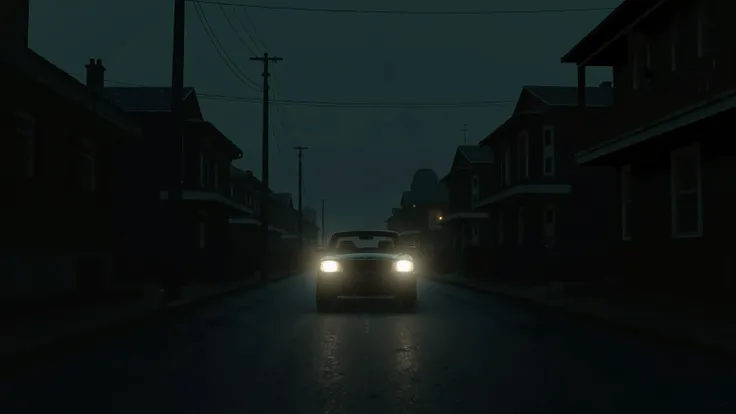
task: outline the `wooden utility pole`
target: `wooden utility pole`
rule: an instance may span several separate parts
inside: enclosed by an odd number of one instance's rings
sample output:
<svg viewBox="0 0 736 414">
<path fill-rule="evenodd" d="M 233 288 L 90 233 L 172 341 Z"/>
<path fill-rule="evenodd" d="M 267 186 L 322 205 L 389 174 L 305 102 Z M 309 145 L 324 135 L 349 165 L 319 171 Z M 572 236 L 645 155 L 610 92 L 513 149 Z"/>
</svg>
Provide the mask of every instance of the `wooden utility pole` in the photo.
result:
<svg viewBox="0 0 736 414">
<path fill-rule="evenodd" d="M 284 59 L 280 57 L 269 57 L 268 53 L 264 53 L 263 57 L 250 57 L 251 60 L 263 62 L 263 108 L 262 131 L 262 187 L 260 191 L 261 248 L 261 278 L 263 282 L 268 281 L 270 269 L 269 232 L 270 223 L 269 210 L 270 187 L 269 176 L 269 75 L 269 62 L 276 62 Z"/>
<path fill-rule="evenodd" d="M 172 265 L 180 261 L 178 257 L 181 253 L 185 237 L 181 233 L 183 225 L 183 208 L 182 204 L 184 185 L 184 123 L 183 104 L 184 72 L 185 14 L 185 0 L 174 0 L 174 11 L 172 68 L 170 96 L 171 126 L 171 141 L 176 143 L 176 155 L 179 160 L 179 174 L 171 183 L 167 183 L 169 201 L 174 222 L 171 229 L 170 258 Z M 175 297 L 179 295 L 178 287 L 181 282 L 181 273 L 170 268 L 166 283 L 168 294 Z"/>
<path fill-rule="evenodd" d="M 299 252 L 299 263 L 302 264 L 302 260 L 304 248 L 303 243 L 303 151 L 307 150 L 309 147 L 301 146 L 296 146 L 292 148 L 298 152 L 298 230 Z"/>
</svg>

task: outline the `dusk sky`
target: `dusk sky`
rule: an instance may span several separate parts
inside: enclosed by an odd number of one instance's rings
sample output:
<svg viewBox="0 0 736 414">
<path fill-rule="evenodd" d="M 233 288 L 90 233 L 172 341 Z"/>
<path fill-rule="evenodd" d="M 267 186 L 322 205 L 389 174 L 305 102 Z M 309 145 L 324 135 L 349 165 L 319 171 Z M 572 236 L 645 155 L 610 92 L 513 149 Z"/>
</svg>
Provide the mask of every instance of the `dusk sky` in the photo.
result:
<svg viewBox="0 0 736 414">
<path fill-rule="evenodd" d="M 261 67 L 239 38 L 245 40 L 253 51 L 284 57 L 284 61 L 273 67 L 272 83 L 277 99 L 340 102 L 420 102 L 515 101 L 522 85 L 575 85 L 575 67 L 559 64 L 559 58 L 603 18 L 609 11 L 461 16 L 437 16 L 318 13 L 247 8 L 253 29 L 242 7 L 223 7 L 238 33 L 231 28 L 218 5 L 201 4 L 218 40 L 237 65 L 257 86 L 242 82 L 225 65 L 206 36 L 192 3 L 188 3 L 185 83 L 203 93 L 260 99 Z M 306 145 L 304 205 L 319 208 L 320 198 L 327 198 L 327 231 L 369 226 L 381 228 L 417 168 L 433 168 L 440 177 L 448 171 L 455 147 L 463 142 L 462 124 L 469 124 L 468 143 L 476 143 L 511 114 L 513 103 L 483 108 L 369 108 L 274 106 L 272 112 L 274 128 L 271 185 L 274 190 L 292 192 L 296 203 L 297 160 L 293 145 Z M 84 65 L 91 57 L 104 59 L 108 80 L 151 86 L 169 86 L 171 73 L 172 1 L 131 0 L 114 2 L 94 0 L 31 0 L 31 48 L 65 70 L 83 79 Z M 621 0 L 509 1 L 453 0 L 296 1 L 232 0 L 240 3 L 323 8 L 426 10 L 504 10 L 615 7 Z M 235 164 L 260 176 L 261 108 L 260 103 L 202 99 L 203 114 L 244 150 L 244 158 Z M 589 71 L 588 83 L 595 85 L 611 78 L 607 70 Z M 250 41 L 243 25 L 268 48 Z"/>
</svg>

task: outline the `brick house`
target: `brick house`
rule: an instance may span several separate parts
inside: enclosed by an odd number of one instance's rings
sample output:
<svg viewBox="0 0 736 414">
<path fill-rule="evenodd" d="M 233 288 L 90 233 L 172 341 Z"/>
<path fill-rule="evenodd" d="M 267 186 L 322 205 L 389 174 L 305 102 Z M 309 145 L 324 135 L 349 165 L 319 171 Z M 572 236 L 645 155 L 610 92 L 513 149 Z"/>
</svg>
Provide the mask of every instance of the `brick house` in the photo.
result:
<svg viewBox="0 0 736 414">
<path fill-rule="evenodd" d="M 466 247 L 482 245 L 482 236 L 488 238 L 487 232 L 481 232 L 481 228 L 487 220 L 487 213 L 473 210 L 473 204 L 479 201 L 484 194 L 481 193 L 481 182 L 487 182 L 498 179 L 498 169 L 494 161 L 494 154 L 489 146 L 464 145 L 457 148 L 448 174 L 439 181 L 447 188 L 448 200 L 448 206 L 441 220 L 443 227 L 446 231 L 446 237 L 451 239 L 453 248 L 461 252 Z M 485 188 L 493 188 L 493 185 L 486 185 Z"/>
<path fill-rule="evenodd" d="M 140 244 L 156 267 L 161 266 L 180 271 L 162 270 L 158 274 L 180 274 L 179 279 L 214 282 L 231 274 L 227 268 L 230 262 L 229 229 L 229 216 L 250 211 L 248 207 L 232 200 L 230 183 L 231 161 L 242 158 L 242 151 L 211 123 L 203 119 L 194 88 L 185 88 L 183 106 L 185 123 L 183 139 L 175 139 L 171 133 L 170 87 L 104 87 L 104 68 L 98 59 L 87 65 L 88 86 L 99 91 L 141 124 L 145 140 L 139 145 L 128 147 L 126 164 L 121 166 L 120 172 L 130 178 L 135 186 L 158 193 L 158 208 L 138 220 L 147 221 L 148 235 Z M 170 191 L 183 185 L 181 209 L 173 202 L 174 194 Z M 161 246 L 168 246 L 170 252 L 161 252 Z"/>
<path fill-rule="evenodd" d="M 473 204 L 477 202 L 486 194 L 481 193 L 481 188 L 494 188 L 487 183 L 493 180 L 498 180 L 498 168 L 494 161 L 494 154 L 489 146 L 463 145 L 456 149 L 450 169 L 447 175 L 440 180 L 448 196 L 448 205 L 440 221 L 444 238 L 447 242 L 443 253 L 445 270 L 452 270 L 460 272 L 464 272 L 478 266 L 469 265 L 468 261 L 478 247 L 489 243 L 490 234 L 487 229 L 488 217 L 486 212 L 473 210 Z M 486 184 L 481 187 L 481 181 Z"/>
<path fill-rule="evenodd" d="M 575 87 L 550 86 L 523 86 L 512 116 L 483 140 L 479 145 L 489 147 L 496 156 L 499 174 L 497 178 L 481 184 L 482 198 L 474 203 L 474 211 L 488 213 L 489 221 L 485 230 L 491 231 L 490 269 L 494 277 L 521 279 L 526 278 L 549 280 L 592 278 L 586 263 L 606 251 L 613 229 L 610 221 L 615 173 L 612 168 L 582 168 L 575 165 L 573 154 L 583 136 L 577 104 L 577 92 Z M 589 107 L 588 119 L 600 118 L 609 111 L 612 99 L 612 89 L 609 84 L 584 89 Z"/>
<path fill-rule="evenodd" d="M 682 2 L 666 1 L 626 1 L 621 4 L 562 58 L 562 62 L 577 64 L 579 85 L 585 85 L 587 66 L 612 67 L 614 76 L 614 109 L 604 123 L 587 123 L 586 145 L 575 155 L 578 164 L 614 166 L 618 171 L 616 213 L 617 244 L 605 262 L 621 284 L 632 288 L 706 298 L 722 293 L 732 302 L 736 272 L 731 241 L 736 222 L 736 151 L 722 132 L 732 130 L 736 101 L 736 48 L 731 40 L 736 34 L 732 19 L 736 4 L 722 1 L 695 0 Z M 581 103 L 582 110 L 588 110 L 586 101 Z"/>
<path fill-rule="evenodd" d="M 118 241 L 130 237 L 131 230 L 118 225 L 120 218 L 132 213 L 116 202 L 120 187 L 114 171 L 119 147 L 141 141 L 141 130 L 135 122 L 118 108 L 100 97 L 81 83 L 28 48 L 24 36 L 18 35 L 11 44 L 8 38 L 2 40 L 4 48 L 0 58 L 0 77 L 11 87 L 5 89 L 4 104 L 0 110 L 0 135 L 4 138 L 0 155 L 0 189 L 4 196 L 1 206 L 0 220 L 2 249 L 0 256 L 0 273 L 3 277 L 0 298 L 11 300 L 71 296 L 89 291 L 97 296 L 114 287 L 119 269 L 117 260 L 122 253 Z M 27 3 L 25 3 L 25 24 L 18 24 L 17 29 L 27 33 Z"/>
</svg>

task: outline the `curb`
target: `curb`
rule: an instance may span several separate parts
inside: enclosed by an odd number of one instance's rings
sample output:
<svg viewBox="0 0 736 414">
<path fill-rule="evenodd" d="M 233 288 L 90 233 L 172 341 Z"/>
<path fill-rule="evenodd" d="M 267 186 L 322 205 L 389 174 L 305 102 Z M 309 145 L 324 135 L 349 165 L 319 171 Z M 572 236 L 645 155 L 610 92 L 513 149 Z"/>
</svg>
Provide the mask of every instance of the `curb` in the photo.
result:
<svg viewBox="0 0 736 414">
<path fill-rule="evenodd" d="M 77 334 L 62 337 L 39 346 L 22 351 L 16 354 L 0 357 L 0 372 L 7 374 L 53 358 L 62 354 L 89 346 L 105 338 L 146 323 L 152 323 L 159 320 L 206 306 L 229 296 L 254 290 L 289 279 L 302 273 L 292 272 L 269 280 L 265 282 L 256 281 L 253 283 L 218 292 L 198 298 L 171 304 L 164 305 L 149 312 L 145 312 L 107 324 L 85 330 Z"/>
<path fill-rule="evenodd" d="M 505 292 L 487 289 L 460 282 L 430 276 L 426 276 L 425 279 L 435 282 L 444 284 L 479 293 L 498 297 L 510 301 L 527 306 L 550 310 L 590 323 L 604 324 L 619 331 L 629 333 L 654 342 L 671 345 L 675 345 L 692 350 L 709 353 L 722 358 L 731 359 L 736 359 L 736 349 L 708 342 L 701 341 L 695 338 L 676 335 L 650 328 L 629 324 L 587 312 L 573 309 L 563 306 L 538 301 L 534 299 Z"/>
</svg>

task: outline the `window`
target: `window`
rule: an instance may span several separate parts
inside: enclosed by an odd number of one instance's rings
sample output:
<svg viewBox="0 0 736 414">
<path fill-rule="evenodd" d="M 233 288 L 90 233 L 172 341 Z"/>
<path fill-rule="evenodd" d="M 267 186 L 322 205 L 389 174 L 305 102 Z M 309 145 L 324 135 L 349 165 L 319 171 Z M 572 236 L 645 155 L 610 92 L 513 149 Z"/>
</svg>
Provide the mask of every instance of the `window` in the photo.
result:
<svg viewBox="0 0 736 414">
<path fill-rule="evenodd" d="M 522 131 L 519 135 L 517 146 L 517 157 L 518 177 L 528 177 L 529 173 L 529 167 L 528 163 L 529 157 L 529 136 L 528 131 Z"/>
<path fill-rule="evenodd" d="M 501 210 L 498 214 L 498 244 L 503 244 L 504 242 L 504 214 Z"/>
<path fill-rule="evenodd" d="M 621 170 L 621 216 L 622 236 L 623 240 L 631 240 L 632 236 L 631 210 L 633 197 L 632 186 L 633 182 L 633 178 L 630 165 L 624 165 Z"/>
<path fill-rule="evenodd" d="M 702 193 L 700 148 L 699 143 L 673 151 L 671 155 L 671 192 L 672 214 L 672 231 L 673 237 L 697 237 L 702 235 Z"/>
<path fill-rule="evenodd" d="M 556 211 L 554 206 L 547 206 L 544 211 L 544 236 L 547 247 L 553 247 L 555 242 L 556 218 Z"/>
<path fill-rule="evenodd" d="M 543 172 L 545 176 L 553 176 L 555 173 L 555 145 L 554 128 L 550 126 L 545 126 L 543 129 Z"/>
<path fill-rule="evenodd" d="M 471 244 L 474 246 L 478 246 L 480 243 L 480 227 L 479 223 L 474 223 L 472 226 L 472 235 Z"/>
<path fill-rule="evenodd" d="M 474 202 L 478 201 L 480 197 L 479 184 L 479 179 L 477 175 L 473 175 L 471 179 L 471 186 L 472 202 Z"/>
<path fill-rule="evenodd" d="M 28 113 L 21 111 L 16 111 L 16 118 L 18 122 L 16 129 L 18 136 L 22 141 L 21 144 L 21 148 L 23 160 L 22 166 L 24 175 L 29 178 L 35 176 L 36 164 L 36 119 Z"/>
<path fill-rule="evenodd" d="M 524 207 L 519 207 L 517 213 L 517 243 L 520 245 L 524 243 L 525 232 L 524 213 Z"/>
<path fill-rule="evenodd" d="M 92 141 L 88 139 L 84 139 L 81 144 L 82 144 L 78 155 L 77 165 L 78 169 L 79 189 L 86 192 L 91 192 L 95 190 L 96 186 L 96 178 L 95 174 L 96 170 L 96 165 L 95 152 Z"/>
<path fill-rule="evenodd" d="M 511 169 L 511 155 L 510 146 L 508 142 L 504 145 L 504 181 L 505 185 L 509 185 L 511 181 L 510 177 Z"/>
<path fill-rule="evenodd" d="M 205 156 L 203 152 L 199 152 L 199 183 L 201 187 L 204 187 L 205 183 L 205 179 L 206 169 L 207 168 L 206 163 Z"/>
<path fill-rule="evenodd" d="M 217 191 L 218 189 L 219 191 L 219 169 L 217 163 L 212 162 L 213 178 L 213 189 Z"/>
</svg>

